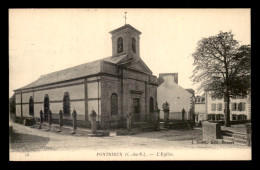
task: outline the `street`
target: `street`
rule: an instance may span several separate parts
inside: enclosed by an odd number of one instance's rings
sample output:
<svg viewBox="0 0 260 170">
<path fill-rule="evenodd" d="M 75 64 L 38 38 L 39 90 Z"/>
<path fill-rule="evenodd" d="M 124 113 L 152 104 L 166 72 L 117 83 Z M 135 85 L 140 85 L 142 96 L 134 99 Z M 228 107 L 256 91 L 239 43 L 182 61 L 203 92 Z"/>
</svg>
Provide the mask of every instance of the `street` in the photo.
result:
<svg viewBox="0 0 260 170">
<path fill-rule="evenodd" d="M 99 159 L 115 158 L 115 155 L 105 156 L 107 152 L 110 153 L 115 151 L 119 154 L 128 154 L 128 151 L 134 152 L 129 159 L 137 159 L 138 155 L 141 159 L 145 159 L 145 156 L 137 154 L 141 152 L 144 154 L 150 153 L 150 155 L 163 155 L 162 159 L 173 159 L 171 154 L 173 154 L 171 151 L 175 153 L 182 153 L 183 150 L 188 150 L 197 154 L 197 150 L 210 152 L 214 150 L 214 154 L 217 154 L 218 150 L 223 152 L 222 148 L 226 150 L 227 156 L 229 151 L 239 150 L 246 155 L 251 155 L 245 153 L 251 152 L 250 147 L 240 145 L 228 144 L 199 144 L 196 142 L 202 139 L 202 129 L 184 130 L 172 130 L 166 131 L 148 132 L 130 136 L 118 136 L 96 137 L 91 137 L 67 135 L 36 129 L 16 123 L 12 123 L 13 130 L 10 134 L 10 158 L 13 155 L 14 160 L 26 158 L 30 160 L 29 158 L 38 160 L 36 155 L 41 155 L 42 159 L 49 159 L 56 154 L 49 154 L 52 153 L 58 153 L 56 160 L 57 159 L 74 158 L 73 154 L 81 155 L 77 153 L 89 153 L 83 157 L 90 160 L 93 156 L 99 156 Z M 196 157 L 196 155 L 184 154 L 187 159 Z M 158 156 L 154 157 L 147 157 L 147 159 L 158 159 Z M 48 154 L 48 158 L 44 157 L 44 153 Z M 28 155 L 35 155 L 34 159 Z M 122 156 L 116 159 L 123 159 Z M 92 157 L 88 157 L 91 152 Z M 222 155 L 221 159 L 226 155 Z M 60 154 L 64 152 L 65 154 Z M 102 152 L 106 151 L 106 153 Z"/>
</svg>

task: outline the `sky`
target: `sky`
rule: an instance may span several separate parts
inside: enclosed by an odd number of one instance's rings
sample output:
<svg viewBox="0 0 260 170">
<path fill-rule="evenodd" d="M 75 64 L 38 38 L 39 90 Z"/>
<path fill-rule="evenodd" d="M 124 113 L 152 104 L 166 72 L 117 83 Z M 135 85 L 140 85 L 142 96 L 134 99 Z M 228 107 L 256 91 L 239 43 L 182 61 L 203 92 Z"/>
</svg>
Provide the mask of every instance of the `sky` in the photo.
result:
<svg viewBox="0 0 260 170">
<path fill-rule="evenodd" d="M 199 40 L 205 37 L 213 36 L 217 34 L 221 31 L 225 32 L 232 31 L 235 39 L 239 41 L 240 45 L 247 44 L 251 44 L 251 36 L 250 9 L 9 9 L 9 96 L 13 95 L 13 90 L 20 88 L 36 80 L 42 75 L 57 71 L 106 57 L 112 56 L 112 43 L 110 31 L 120 27 L 125 24 L 124 12 L 127 12 L 126 18 L 126 23 L 131 25 L 141 32 L 140 39 L 140 55 L 142 59 L 157 77 L 161 73 L 178 73 L 178 84 L 184 88 L 193 88 L 198 95 L 197 90 L 198 85 L 194 85 L 190 79 L 194 68 L 192 55 L 195 51 Z"/>
</svg>

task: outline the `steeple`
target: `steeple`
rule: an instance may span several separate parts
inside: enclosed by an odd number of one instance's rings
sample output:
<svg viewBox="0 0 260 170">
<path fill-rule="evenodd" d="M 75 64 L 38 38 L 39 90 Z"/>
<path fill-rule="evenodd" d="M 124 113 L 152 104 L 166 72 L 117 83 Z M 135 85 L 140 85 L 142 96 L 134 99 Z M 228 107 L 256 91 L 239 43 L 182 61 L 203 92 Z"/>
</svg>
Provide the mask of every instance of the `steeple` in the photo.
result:
<svg viewBox="0 0 260 170">
<path fill-rule="evenodd" d="M 139 35 L 140 37 L 141 32 L 136 29 L 130 25 L 128 24 L 126 24 L 126 16 L 125 19 L 125 25 L 114 30 L 110 32 L 112 35 L 112 55 L 115 56 L 121 55 L 124 54 L 128 54 L 128 55 L 133 57 L 136 58 L 140 57 L 140 40 Z"/>
</svg>

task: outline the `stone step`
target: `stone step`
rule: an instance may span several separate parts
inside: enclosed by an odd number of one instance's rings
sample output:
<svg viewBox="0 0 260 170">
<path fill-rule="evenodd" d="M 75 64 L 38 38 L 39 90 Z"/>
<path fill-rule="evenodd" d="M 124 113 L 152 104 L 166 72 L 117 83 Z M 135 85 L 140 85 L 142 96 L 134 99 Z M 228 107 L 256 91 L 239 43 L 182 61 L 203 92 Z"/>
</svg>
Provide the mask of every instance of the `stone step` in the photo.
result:
<svg viewBox="0 0 260 170">
<path fill-rule="evenodd" d="M 229 131 L 222 130 L 221 132 L 223 136 L 232 136 L 233 134 L 233 132 Z"/>
<path fill-rule="evenodd" d="M 237 143 L 246 145 L 247 144 L 247 140 L 242 139 L 234 138 L 234 142 Z"/>
<path fill-rule="evenodd" d="M 237 139 L 246 139 L 246 134 L 239 134 L 235 133 L 231 136 Z"/>
<path fill-rule="evenodd" d="M 242 145 L 247 145 L 247 141 L 246 140 L 238 139 L 233 137 L 227 136 L 223 136 L 223 140 L 228 142 L 232 142 L 232 140 L 235 144 Z"/>
</svg>

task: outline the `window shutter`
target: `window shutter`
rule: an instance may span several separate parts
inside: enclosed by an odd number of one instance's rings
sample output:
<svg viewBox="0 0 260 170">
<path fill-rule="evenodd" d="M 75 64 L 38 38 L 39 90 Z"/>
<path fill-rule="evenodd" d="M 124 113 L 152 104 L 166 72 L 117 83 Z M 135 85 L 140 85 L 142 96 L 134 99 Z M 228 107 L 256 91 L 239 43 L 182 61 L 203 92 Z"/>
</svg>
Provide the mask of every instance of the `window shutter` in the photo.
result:
<svg viewBox="0 0 260 170">
<path fill-rule="evenodd" d="M 242 103 L 238 103 L 238 110 L 241 111 L 242 111 Z"/>
<path fill-rule="evenodd" d="M 242 104 L 242 106 L 241 110 L 244 111 L 245 111 L 245 104 L 247 103 L 244 102 L 240 104 Z"/>
<path fill-rule="evenodd" d="M 231 106 L 231 110 L 234 111 L 235 107 L 235 103 L 232 103 Z"/>
</svg>

